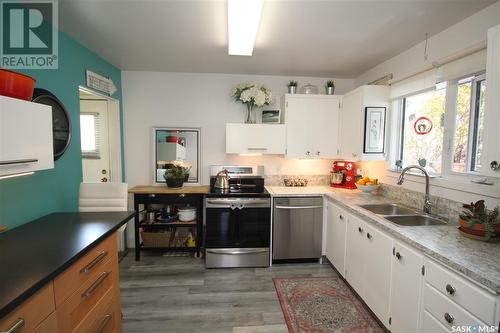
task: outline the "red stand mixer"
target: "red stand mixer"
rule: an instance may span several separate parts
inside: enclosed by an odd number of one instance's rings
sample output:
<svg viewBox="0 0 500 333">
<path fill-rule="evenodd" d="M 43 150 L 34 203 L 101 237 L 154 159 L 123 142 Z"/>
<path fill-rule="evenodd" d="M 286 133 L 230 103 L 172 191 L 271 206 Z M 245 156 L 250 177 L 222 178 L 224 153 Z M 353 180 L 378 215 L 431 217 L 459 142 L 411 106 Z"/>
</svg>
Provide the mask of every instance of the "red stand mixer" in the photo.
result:
<svg viewBox="0 0 500 333">
<path fill-rule="evenodd" d="M 350 189 L 356 189 L 355 180 L 356 171 L 354 162 L 344 161 L 334 161 L 333 164 L 332 170 L 330 173 L 330 184 L 332 187 Z"/>
</svg>

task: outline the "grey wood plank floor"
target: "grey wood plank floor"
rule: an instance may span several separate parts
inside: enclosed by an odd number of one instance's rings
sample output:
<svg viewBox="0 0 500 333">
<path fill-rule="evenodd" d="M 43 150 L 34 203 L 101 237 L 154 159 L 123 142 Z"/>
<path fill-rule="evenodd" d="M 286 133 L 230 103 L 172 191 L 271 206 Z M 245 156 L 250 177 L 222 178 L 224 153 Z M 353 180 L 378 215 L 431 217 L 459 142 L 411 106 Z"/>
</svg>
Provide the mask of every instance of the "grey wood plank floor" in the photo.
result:
<svg viewBox="0 0 500 333">
<path fill-rule="evenodd" d="M 277 265 L 267 268 L 205 269 L 203 261 L 189 257 L 172 257 L 143 253 L 140 262 L 136 262 L 131 254 L 124 258 L 120 264 L 121 303 L 123 315 L 123 333 L 197 332 L 216 333 L 257 333 L 264 332 L 275 333 L 288 332 L 271 278 L 278 277 L 305 276 L 329 276 L 337 274 L 329 265 L 311 264 L 297 264 Z"/>
</svg>

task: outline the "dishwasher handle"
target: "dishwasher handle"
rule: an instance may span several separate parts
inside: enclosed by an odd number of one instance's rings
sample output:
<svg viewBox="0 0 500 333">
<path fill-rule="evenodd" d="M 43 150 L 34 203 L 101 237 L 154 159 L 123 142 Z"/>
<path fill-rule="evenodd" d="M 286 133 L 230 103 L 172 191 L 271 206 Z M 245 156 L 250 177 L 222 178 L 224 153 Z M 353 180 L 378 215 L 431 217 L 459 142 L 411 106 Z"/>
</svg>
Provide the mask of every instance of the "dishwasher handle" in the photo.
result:
<svg viewBox="0 0 500 333">
<path fill-rule="evenodd" d="M 320 205 L 316 205 L 300 206 L 291 206 L 285 205 L 287 206 L 281 205 L 277 205 L 276 204 L 275 209 L 311 209 L 322 208 L 324 207 Z"/>
</svg>

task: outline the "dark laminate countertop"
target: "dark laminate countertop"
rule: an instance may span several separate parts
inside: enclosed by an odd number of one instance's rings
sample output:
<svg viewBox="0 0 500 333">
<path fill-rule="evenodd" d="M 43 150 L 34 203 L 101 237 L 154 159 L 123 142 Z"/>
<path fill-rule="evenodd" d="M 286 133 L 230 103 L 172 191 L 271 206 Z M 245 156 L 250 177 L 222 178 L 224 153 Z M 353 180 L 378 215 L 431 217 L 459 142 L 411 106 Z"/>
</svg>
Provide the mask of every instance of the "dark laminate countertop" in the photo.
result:
<svg viewBox="0 0 500 333">
<path fill-rule="evenodd" d="M 134 217 L 135 212 L 106 212 L 92 213 L 52 213 L 0 235 L 0 319 L 59 274 L 70 265 L 111 234 L 130 219 Z"/>
</svg>

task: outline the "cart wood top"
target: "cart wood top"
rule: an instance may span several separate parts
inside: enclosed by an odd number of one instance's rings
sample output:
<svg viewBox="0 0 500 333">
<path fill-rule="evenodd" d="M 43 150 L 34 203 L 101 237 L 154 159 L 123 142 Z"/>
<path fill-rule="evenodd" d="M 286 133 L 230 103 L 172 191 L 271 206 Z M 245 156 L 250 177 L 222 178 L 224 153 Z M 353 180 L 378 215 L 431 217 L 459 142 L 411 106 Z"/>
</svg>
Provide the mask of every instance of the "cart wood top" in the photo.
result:
<svg viewBox="0 0 500 333">
<path fill-rule="evenodd" d="M 171 188 L 164 186 L 139 185 L 131 188 L 127 192 L 134 194 L 205 194 L 209 193 L 209 185 L 195 186 L 184 186 L 180 188 Z"/>
</svg>

